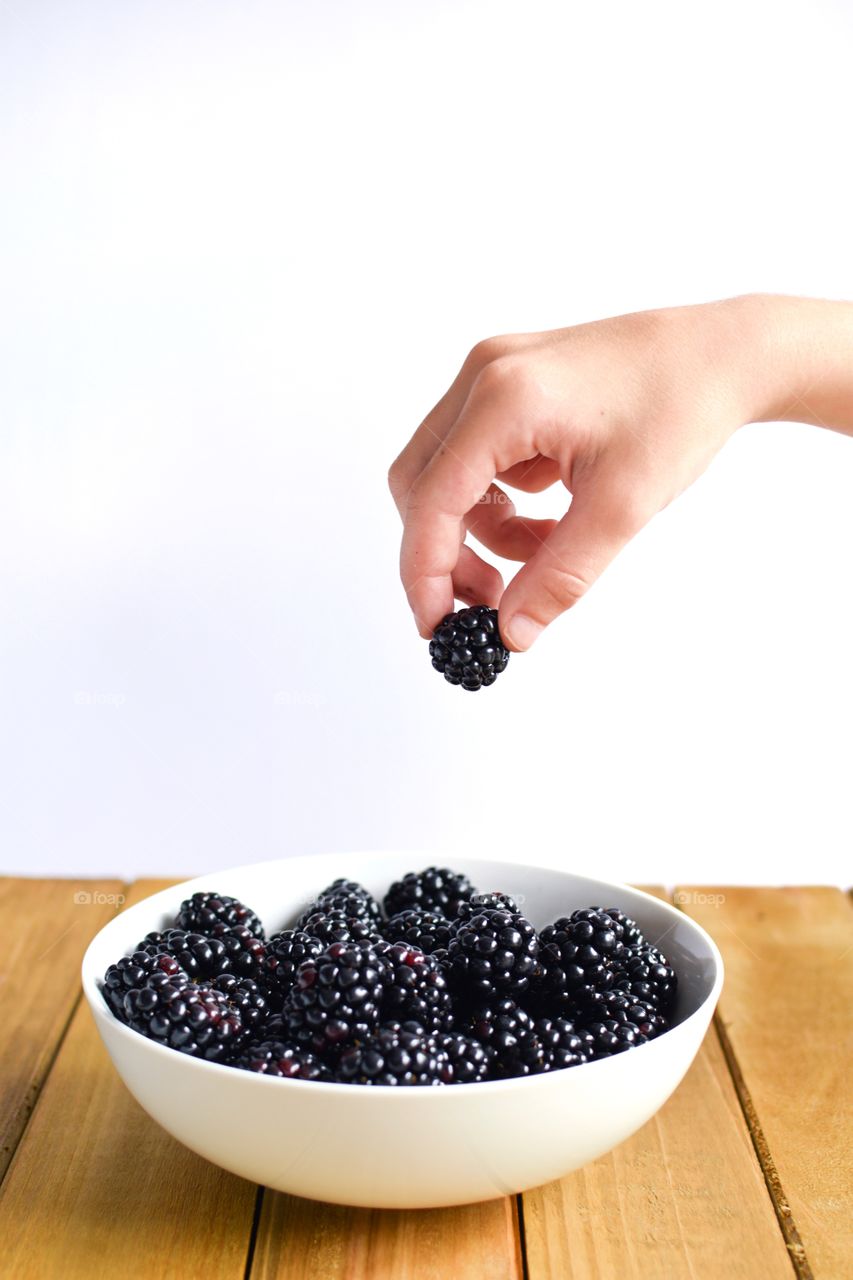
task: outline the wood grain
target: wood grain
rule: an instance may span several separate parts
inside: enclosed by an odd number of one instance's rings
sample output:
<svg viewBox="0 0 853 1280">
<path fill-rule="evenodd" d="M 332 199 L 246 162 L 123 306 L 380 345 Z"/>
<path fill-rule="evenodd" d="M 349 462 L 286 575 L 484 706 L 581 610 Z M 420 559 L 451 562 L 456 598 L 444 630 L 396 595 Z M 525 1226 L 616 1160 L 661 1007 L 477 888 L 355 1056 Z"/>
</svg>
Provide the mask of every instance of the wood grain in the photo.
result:
<svg viewBox="0 0 853 1280">
<path fill-rule="evenodd" d="M 853 1276 L 853 1226 L 849 1200 L 853 1179 L 853 1127 L 849 1085 L 853 1030 L 853 917 L 848 897 L 833 888 L 706 888 L 690 886 L 678 890 L 683 909 L 706 928 L 720 947 L 726 966 L 726 982 L 719 1008 L 720 1028 L 740 1094 L 794 1260 L 801 1274 L 834 1280 Z"/>
<path fill-rule="evenodd" d="M 690 1277 L 694 1280 L 753 1280 L 759 1274 L 769 1280 L 791 1280 L 790 1263 L 716 1033 L 711 1030 L 683 1083 L 661 1111 L 636 1135 L 607 1155 L 567 1177 L 522 1196 L 529 1280 L 608 1280 L 617 1275 L 631 1280 Z"/>
<path fill-rule="evenodd" d="M 169 1137 L 141 1110 L 125 1089 L 108 1058 L 87 1007 L 79 1007 L 0 1192 L 0 1232 L 3 1273 L 21 1280 L 113 1278 L 243 1280 L 257 1188 L 202 1160 Z M 164 882 L 139 881 L 130 892 L 129 904 L 164 886 Z"/>
<path fill-rule="evenodd" d="M 2 878 L 0 882 L 0 917 L 3 921 L 3 942 L 0 953 L 0 1180 L 7 1169 L 80 995 L 79 969 L 85 949 L 92 937 L 117 910 L 117 899 L 123 892 L 122 881 Z"/>
<path fill-rule="evenodd" d="M 522 1270 L 515 1198 L 508 1198 L 458 1208 L 414 1211 L 368 1210 L 321 1204 L 267 1191 L 264 1196 L 251 1280 L 449 1280 L 454 1277 L 476 1280 L 521 1280 Z"/>
</svg>

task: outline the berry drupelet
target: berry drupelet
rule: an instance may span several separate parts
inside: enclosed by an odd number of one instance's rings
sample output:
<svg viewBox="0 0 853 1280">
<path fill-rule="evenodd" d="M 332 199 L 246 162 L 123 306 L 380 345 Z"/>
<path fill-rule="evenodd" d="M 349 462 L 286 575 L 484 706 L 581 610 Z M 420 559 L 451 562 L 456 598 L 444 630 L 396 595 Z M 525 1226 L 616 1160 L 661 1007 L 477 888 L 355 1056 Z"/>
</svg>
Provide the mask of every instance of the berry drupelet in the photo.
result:
<svg viewBox="0 0 853 1280">
<path fill-rule="evenodd" d="M 539 977 L 539 941 L 533 925 L 522 916 L 500 909 L 483 909 L 466 919 L 457 921 L 448 949 L 448 971 L 453 988 L 471 997 L 488 1000 L 503 996 L 519 996 L 528 990 L 532 981 Z"/>
<path fill-rule="evenodd" d="M 420 908 L 411 908 L 393 915 L 383 927 L 384 938 L 392 942 L 404 942 L 428 953 L 447 948 L 451 935 L 451 922 L 444 916 L 439 913 Z"/>
<path fill-rule="evenodd" d="M 393 883 L 383 901 L 385 912 L 389 918 L 410 908 L 421 908 L 444 916 L 450 920 L 454 920 L 460 903 L 469 899 L 476 890 L 466 876 L 451 869 L 431 866 L 420 872 L 409 872 L 399 881 Z"/>
<path fill-rule="evenodd" d="M 382 961 L 367 943 L 335 942 L 319 956 L 305 961 L 300 967 L 295 984 L 284 1003 L 282 1021 L 287 1039 L 321 1054 L 333 1054 L 351 1040 L 369 1036 L 378 1026 L 386 974 Z"/>
<path fill-rule="evenodd" d="M 506 667 L 509 660 L 509 653 L 499 635 L 497 610 L 481 604 L 448 614 L 436 628 L 429 647 L 433 667 L 450 683 L 472 692 L 492 684 Z"/>
<path fill-rule="evenodd" d="M 238 926 L 245 926 L 258 938 L 263 939 L 265 935 L 261 921 L 254 911 L 235 898 L 212 892 L 198 892 L 182 903 L 175 920 L 175 927 L 189 932 L 216 936 L 226 929 Z"/>
<path fill-rule="evenodd" d="M 440 1056 L 436 1042 L 416 1021 L 390 1021 L 385 1023 L 371 1036 L 343 1051 L 338 1064 L 338 1078 L 340 1082 L 364 1085 L 416 1086 L 434 1086 L 442 1083 Z"/>
<path fill-rule="evenodd" d="M 332 1073 L 318 1057 L 309 1051 L 274 1038 L 250 1043 L 239 1055 L 232 1065 L 245 1070 L 276 1077 L 314 1081 L 332 1081 Z"/>
</svg>

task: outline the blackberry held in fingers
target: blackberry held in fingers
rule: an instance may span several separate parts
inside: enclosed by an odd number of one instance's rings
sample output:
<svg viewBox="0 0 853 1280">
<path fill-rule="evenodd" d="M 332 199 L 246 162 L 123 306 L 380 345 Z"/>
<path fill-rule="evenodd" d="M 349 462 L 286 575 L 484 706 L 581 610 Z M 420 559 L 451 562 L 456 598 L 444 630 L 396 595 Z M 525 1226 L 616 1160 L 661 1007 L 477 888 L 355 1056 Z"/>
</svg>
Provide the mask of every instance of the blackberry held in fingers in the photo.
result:
<svg viewBox="0 0 853 1280">
<path fill-rule="evenodd" d="M 510 656 L 499 635 L 497 610 L 484 605 L 478 605 L 448 614 L 435 630 L 429 648 L 433 666 L 450 683 L 472 692 L 492 684 L 506 667 Z"/>
</svg>

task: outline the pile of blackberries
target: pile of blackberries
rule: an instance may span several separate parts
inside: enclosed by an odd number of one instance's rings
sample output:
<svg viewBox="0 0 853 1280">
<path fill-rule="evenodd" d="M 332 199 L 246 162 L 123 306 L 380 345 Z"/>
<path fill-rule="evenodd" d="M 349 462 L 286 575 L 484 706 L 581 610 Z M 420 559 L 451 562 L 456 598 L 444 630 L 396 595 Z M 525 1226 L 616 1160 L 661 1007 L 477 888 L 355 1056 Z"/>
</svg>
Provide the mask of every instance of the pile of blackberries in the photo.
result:
<svg viewBox="0 0 853 1280">
<path fill-rule="evenodd" d="M 131 953 L 109 967 L 103 981 L 103 995 L 115 1016 L 143 1035 L 185 1053 L 267 1075 L 367 1085 L 436 1085 L 470 1083 L 537 1074 L 587 1063 L 647 1042 L 669 1029 L 676 995 L 676 974 L 662 953 L 645 940 L 637 924 L 617 908 L 576 910 L 537 931 L 512 898 L 501 892 L 478 893 L 465 875 L 432 866 L 392 884 L 381 905 L 356 881 L 336 880 L 308 904 L 291 926 L 267 938 L 259 917 L 245 905 L 223 894 L 197 893 L 180 905 L 173 927 L 148 934 Z"/>
</svg>

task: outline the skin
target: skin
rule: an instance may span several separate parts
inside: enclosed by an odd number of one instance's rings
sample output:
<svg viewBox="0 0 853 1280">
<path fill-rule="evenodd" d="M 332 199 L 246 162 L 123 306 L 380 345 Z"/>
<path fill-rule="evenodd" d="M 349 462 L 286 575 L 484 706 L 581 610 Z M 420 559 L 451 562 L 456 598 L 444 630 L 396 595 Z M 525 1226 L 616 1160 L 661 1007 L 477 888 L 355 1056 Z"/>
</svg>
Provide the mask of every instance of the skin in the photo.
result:
<svg viewBox="0 0 853 1280">
<path fill-rule="evenodd" d="M 794 420 L 853 434 L 853 304 L 752 294 L 715 303 L 639 313 L 553 331 L 491 338 L 473 348 L 450 388 L 425 419 L 390 469 L 389 486 L 403 521 L 400 575 L 421 636 L 428 637 L 456 600 L 497 606 L 503 641 L 514 651 L 526 650 L 549 623 L 580 600 L 626 543 L 700 475 L 737 429 L 748 422 Z M 561 484 L 573 498 L 560 520 L 523 519 L 505 489 L 536 492 Z M 467 544 L 472 536 L 489 551 L 523 564 L 505 590 L 500 574 Z"/>
</svg>

